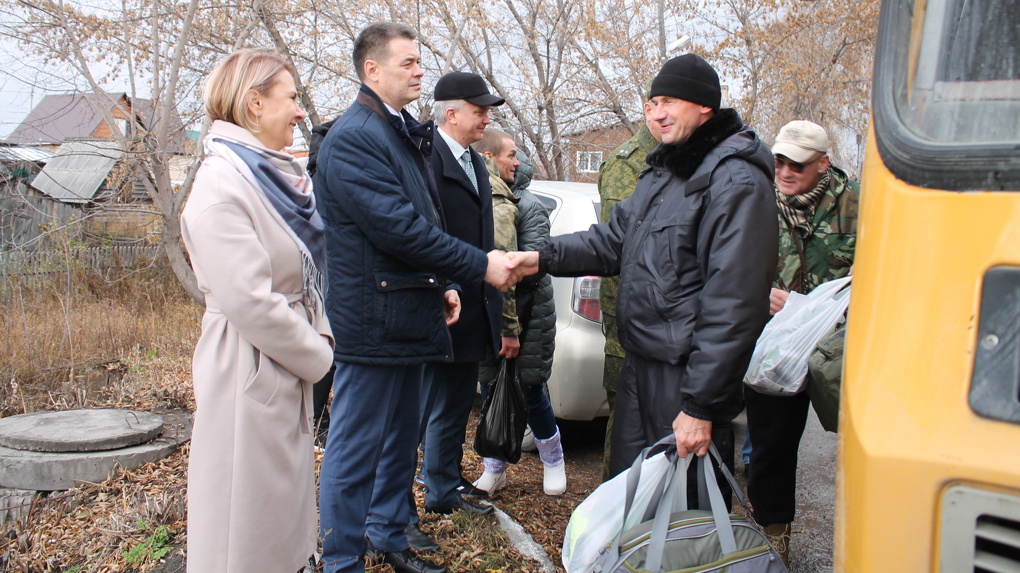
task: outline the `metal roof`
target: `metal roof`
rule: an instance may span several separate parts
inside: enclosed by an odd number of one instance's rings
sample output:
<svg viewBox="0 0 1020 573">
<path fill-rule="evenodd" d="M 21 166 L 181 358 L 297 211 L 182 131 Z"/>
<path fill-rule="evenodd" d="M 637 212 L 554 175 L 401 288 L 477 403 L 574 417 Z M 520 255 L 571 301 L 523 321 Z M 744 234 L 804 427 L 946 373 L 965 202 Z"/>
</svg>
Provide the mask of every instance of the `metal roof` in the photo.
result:
<svg viewBox="0 0 1020 573">
<path fill-rule="evenodd" d="M 113 167 L 124 154 L 118 141 L 106 139 L 81 139 L 66 141 L 57 151 L 31 183 L 32 187 L 60 201 L 67 203 L 85 203 L 91 201 L 100 188 Z"/>
<path fill-rule="evenodd" d="M 8 146 L 0 145 L 0 161 L 13 162 L 39 162 L 44 163 L 55 154 L 53 152 L 40 148 L 16 146 Z"/>
<path fill-rule="evenodd" d="M 154 120 L 153 101 L 141 98 L 133 98 L 122 92 L 101 94 L 89 93 L 50 94 L 45 96 L 4 141 L 12 145 L 56 145 L 71 139 L 92 137 L 96 129 L 105 122 L 102 109 L 112 109 L 120 103 L 132 108 L 142 130 L 148 130 Z M 163 142 L 162 148 L 172 153 L 183 154 L 188 153 L 188 139 L 179 115 L 174 111 L 169 119 L 169 141 Z"/>
<path fill-rule="evenodd" d="M 6 141 L 11 144 L 32 145 L 59 144 L 69 138 L 89 137 L 103 119 L 102 113 L 98 110 L 103 108 L 112 109 L 124 94 L 120 93 L 110 94 L 72 93 L 46 95 L 33 109 L 23 122 L 7 137 Z"/>
</svg>

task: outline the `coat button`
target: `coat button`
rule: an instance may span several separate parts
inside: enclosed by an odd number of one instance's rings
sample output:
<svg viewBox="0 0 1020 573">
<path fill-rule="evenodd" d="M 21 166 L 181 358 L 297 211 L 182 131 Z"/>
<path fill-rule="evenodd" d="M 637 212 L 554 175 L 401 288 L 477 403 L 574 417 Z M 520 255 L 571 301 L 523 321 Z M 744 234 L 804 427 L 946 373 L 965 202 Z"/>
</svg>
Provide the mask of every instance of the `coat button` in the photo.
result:
<svg viewBox="0 0 1020 573">
<path fill-rule="evenodd" d="M 380 284 L 381 287 L 386 287 L 387 285 L 387 281 L 382 281 Z"/>
<path fill-rule="evenodd" d="M 429 282 L 430 284 L 434 284 L 435 283 L 435 279 L 431 278 L 430 277 Z"/>
</svg>

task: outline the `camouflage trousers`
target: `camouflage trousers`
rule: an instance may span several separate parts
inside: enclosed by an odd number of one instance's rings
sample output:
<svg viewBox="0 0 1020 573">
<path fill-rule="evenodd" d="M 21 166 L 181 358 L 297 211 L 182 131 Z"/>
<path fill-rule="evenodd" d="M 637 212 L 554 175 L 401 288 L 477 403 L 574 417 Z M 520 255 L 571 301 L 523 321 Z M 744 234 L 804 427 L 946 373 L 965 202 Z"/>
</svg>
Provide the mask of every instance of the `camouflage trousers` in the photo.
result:
<svg viewBox="0 0 1020 573">
<path fill-rule="evenodd" d="M 613 424 L 615 407 L 616 387 L 616 380 L 618 379 L 624 363 L 624 358 L 610 355 L 605 355 L 604 374 L 604 387 L 606 390 L 609 409 L 609 416 L 605 435 L 602 479 L 605 481 L 610 478 L 609 470 L 610 456 L 610 438 Z"/>
</svg>

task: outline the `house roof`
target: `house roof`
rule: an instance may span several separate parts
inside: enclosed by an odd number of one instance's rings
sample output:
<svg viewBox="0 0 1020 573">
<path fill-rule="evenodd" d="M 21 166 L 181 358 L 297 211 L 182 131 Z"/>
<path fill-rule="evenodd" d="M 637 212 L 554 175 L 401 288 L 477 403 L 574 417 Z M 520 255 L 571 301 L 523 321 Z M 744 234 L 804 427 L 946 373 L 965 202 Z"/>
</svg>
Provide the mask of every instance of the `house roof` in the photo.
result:
<svg viewBox="0 0 1020 573">
<path fill-rule="evenodd" d="M 119 93 L 102 95 L 98 94 L 71 93 L 73 94 L 53 94 L 45 96 L 7 138 L 7 143 L 22 145 L 47 145 L 60 144 L 67 139 L 89 137 L 103 120 L 103 114 L 98 110 L 103 108 L 112 109 L 115 104 L 125 94 Z"/>
<path fill-rule="evenodd" d="M 124 154 L 119 141 L 108 139 L 80 139 L 65 142 L 47 163 L 40 173 L 31 181 L 31 186 L 61 202 L 70 203 L 86 203 L 92 200 L 114 166 Z"/>
<path fill-rule="evenodd" d="M 47 150 L 33 147 L 13 146 L 0 145 L 0 161 L 7 162 L 38 162 L 45 163 L 54 153 Z"/>
<path fill-rule="evenodd" d="M 53 94 L 45 96 L 7 138 L 6 143 L 16 145 L 58 145 L 69 139 L 90 137 L 104 119 L 101 109 L 112 109 L 117 102 L 125 98 L 130 106 L 132 99 L 123 92 L 103 94 L 89 93 Z M 170 153 L 185 154 L 187 137 L 179 116 L 175 112 L 170 119 L 171 140 L 168 145 Z M 135 113 L 144 129 L 149 129 L 155 112 L 152 103 L 149 99 L 134 98 Z"/>
</svg>

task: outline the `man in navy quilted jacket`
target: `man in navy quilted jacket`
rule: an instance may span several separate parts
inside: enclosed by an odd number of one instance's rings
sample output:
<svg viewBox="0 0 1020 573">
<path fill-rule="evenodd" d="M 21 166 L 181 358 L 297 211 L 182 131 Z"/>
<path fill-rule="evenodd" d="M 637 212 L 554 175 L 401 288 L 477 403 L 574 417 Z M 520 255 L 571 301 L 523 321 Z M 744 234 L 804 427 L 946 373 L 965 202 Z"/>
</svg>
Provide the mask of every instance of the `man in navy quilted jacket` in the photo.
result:
<svg viewBox="0 0 1020 573">
<path fill-rule="evenodd" d="M 354 104 L 329 128 L 316 157 L 315 189 L 326 228 L 329 287 L 325 306 L 336 338 L 334 392 L 330 428 L 320 476 L 320 514 L 325 572 L 364 572 L 367 544 L 399 573 L 446 571 L 410 551 L 405 530 L 408 524 L 407 493 L 413 478 L 421 390 L 426 363 L 451 359 L 449 326 L 459 317 L 460 301 L 456 285 L 477 285 L 484 280 L 502 290 L 509 279 L 504 252 L 486 252 L 447 234 L 431 168 L 432 123 L 419 124 L 403 107 L 419 98 L 422 73 L 415 32 L 404 25 L 380 22 L 363 29 L 355 43 L 353 58 L 362 86 Z"/>
</svg>

